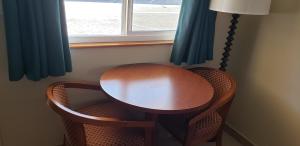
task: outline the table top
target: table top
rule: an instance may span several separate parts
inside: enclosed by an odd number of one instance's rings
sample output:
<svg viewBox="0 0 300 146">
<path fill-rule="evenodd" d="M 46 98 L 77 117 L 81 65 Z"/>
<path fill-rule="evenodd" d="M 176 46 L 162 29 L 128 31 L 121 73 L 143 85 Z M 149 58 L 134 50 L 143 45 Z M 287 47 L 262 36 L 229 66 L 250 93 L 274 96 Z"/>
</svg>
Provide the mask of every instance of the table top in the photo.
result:
<svg viewBox="0 0 300 146">
<path fill-rule="evenodd" d="M 105 93 L 117 101 L 131 108 L 134 108 L 147 113 L 164 114 L 174 114 L 185 113 L 203 109 L 207 107 L 212 99 L 214 92 L 213 88 L 207 80 L 196 74 L 176 66 L 155 64 L 132 64 L 130 65 L 125 65 L 113 68 L 105 72 L 100 79 L 100 84 Z"/>
</svg>

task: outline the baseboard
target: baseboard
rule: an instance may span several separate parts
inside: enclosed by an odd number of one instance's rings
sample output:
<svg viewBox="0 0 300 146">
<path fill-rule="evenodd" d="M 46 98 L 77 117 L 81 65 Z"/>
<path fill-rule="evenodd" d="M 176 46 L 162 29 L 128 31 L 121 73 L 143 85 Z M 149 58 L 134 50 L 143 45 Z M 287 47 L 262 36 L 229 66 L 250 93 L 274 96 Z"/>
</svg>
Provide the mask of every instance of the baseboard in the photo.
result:
<svg viewBox="0 0 300 146">
<path fill-rule="evenodd" d="M 239 142 L 244 146 L 256 146 L 258 145 L 254 144 L 254 142 L 253 142 L 243 134 L 234 128 L 230 124 L 226 123 L 224 129 L 225 132 L 227 133 Z"/>
<path fill-rule="evenodd" d="M 4 146 L 3 137 L 1 129 L 0 130 L 0 146 Z"/>
</svg>

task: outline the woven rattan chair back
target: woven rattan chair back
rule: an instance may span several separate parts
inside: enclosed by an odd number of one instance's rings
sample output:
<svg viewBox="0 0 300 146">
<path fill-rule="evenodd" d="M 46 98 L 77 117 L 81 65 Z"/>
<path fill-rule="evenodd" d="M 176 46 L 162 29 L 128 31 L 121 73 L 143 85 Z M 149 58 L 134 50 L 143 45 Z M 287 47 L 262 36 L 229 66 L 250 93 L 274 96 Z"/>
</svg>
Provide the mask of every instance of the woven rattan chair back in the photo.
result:
<svg viewBox="0 0 300 146">
<path fill-rule="evenodd" d="M 236 82 L 229 74 L 219 70 L 211 68 L 197 67 L 199 68 L 193 68 L 188 70 L 200 75 L 210 82 L 214 89 L 214 98 L 211 106 L 206 110 L 195 116 L 189 121 L 189 125 L 188 132 L 186 139 L 186 145 L 190 145 L 198 140 L 202 140 L 199 138 L 195 132 L 197 128 L 202 128 L 202 134 L 198 135 L 203 137 L 203 132 L 206 137 L 214 137 L 214 140 L 217 141 L 217 145 L 221 145 L 221 141 L 222 133 L 227 115 L 235 94 L 236 90 Z M 216 131 L 214 126 L 209 126 L 213 128 L 207 128 L 199 127 L 199 123 L 202 123 L 204 125 L 203 123 L 215 123 L 219 119 L 211 117 L 217 117 L 213 113 L 217 112 L 220 117 L 221 122 L 221 126 L 217 127 L 219 129 Z"/>
<path fill-rule="evenodd" d="M 145 143 L 142 145 L 151 146 L 152 138 L 152 133 L 146 133 L 154 127 L 154 122 L 150 121 L 123 121 L 117 118 L 109 117 L 102 117 L 83 114 L 71 109 L 69 99 L 66 90 L 68 88 L 95 90 L 102 93 L 100 86 L 96 84 L 85 83 L 75 82 L 58 82 L 49 86 L 47 90 L 48 104 L 54 111 L 60 115 L 63 121 L 66 132 L 66 136 L 68 145 L 75 146 L 87 146 L 87 134 L 85 129 L 85 125 L 97 126 L 119 128 L 139 128 L 144 129 L 145 133 Z M 106 138 L 107 141 L 102 141 L 103 145 L 113 145 L 105 142 L 112 142 L 114 137 L 113 136 L 110 138 Z M 133 145 L 128 143 L 127 145 Z"/>
<path fill-rule="evenodd" d="M 236 82 L 232 77 L 232 76 L 227 73 L 213 68 L 200 67 L 196 68 L 188 69 L 195 73 L 200 75 L 203 77 L 213 86 L 214 90 L 214 99 L 213 104 L 217 104 L 218 102 L 215 101 L 224 102 L 224 105 L 222 103 L 219 108 L 222 112 L 222 107 L 225 106 L 226 104 L 230 104 L 230 101 L 233 100 L 234 95 L 236 90 Z M 225 116 L 221 118 L 226 118 L 226 115 L 223 115 Z"/>
</svg>

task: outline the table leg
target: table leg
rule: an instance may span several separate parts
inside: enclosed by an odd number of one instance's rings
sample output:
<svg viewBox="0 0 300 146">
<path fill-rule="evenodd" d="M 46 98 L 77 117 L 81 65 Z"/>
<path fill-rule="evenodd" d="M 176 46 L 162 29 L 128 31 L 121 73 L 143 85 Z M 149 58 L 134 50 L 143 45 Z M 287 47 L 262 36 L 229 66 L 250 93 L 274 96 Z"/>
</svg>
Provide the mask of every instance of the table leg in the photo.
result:
<svg viewBox="0 0 300 146">
<path fill-rule="evenodd" d="M 149 120 L 154 121 L 155 123 L 155 128 L 147 129 L 146 133 L 150 134 L 147 136 L 151 137 L 148 139 L 152 142 L 149 143 L 152 143 L 151 146 L 156 146 L 157 144 L 157 128 L 158 116 L 159 115 L 155 114 L 146 113 L 146 119 Z"/>
<path fill-rule="evenodd" d="M 156 114 L 146 113 L 146 118 L 147 120 L 151 120 L 157 122 L 158 119 L 158 115 Z"/>
</svg>

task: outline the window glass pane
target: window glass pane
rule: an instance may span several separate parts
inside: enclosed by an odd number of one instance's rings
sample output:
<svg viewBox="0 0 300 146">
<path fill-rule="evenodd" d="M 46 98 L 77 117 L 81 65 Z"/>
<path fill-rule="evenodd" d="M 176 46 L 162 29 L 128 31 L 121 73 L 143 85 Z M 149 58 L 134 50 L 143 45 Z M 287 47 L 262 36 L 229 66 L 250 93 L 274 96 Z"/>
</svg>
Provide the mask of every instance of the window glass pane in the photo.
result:
<svg viewBox="0 0 300 146">
<path fill-rule="evenodd" d="M 152 31 L 171 30 L 176 30 L 180 11 L 181 3 L 182 0 L 134 0 L 133 11 L 133 19 L 132 30 L 135 31 Z"/>
<path fill-rule="evenodd" d="M 122 0 L 65 0 L 65 5 L 67 18 L 68 32 L 70 36 L 79 35 L 117 35 L 121 34 L 121 22 L 122 4 Z"/>
</svg>

